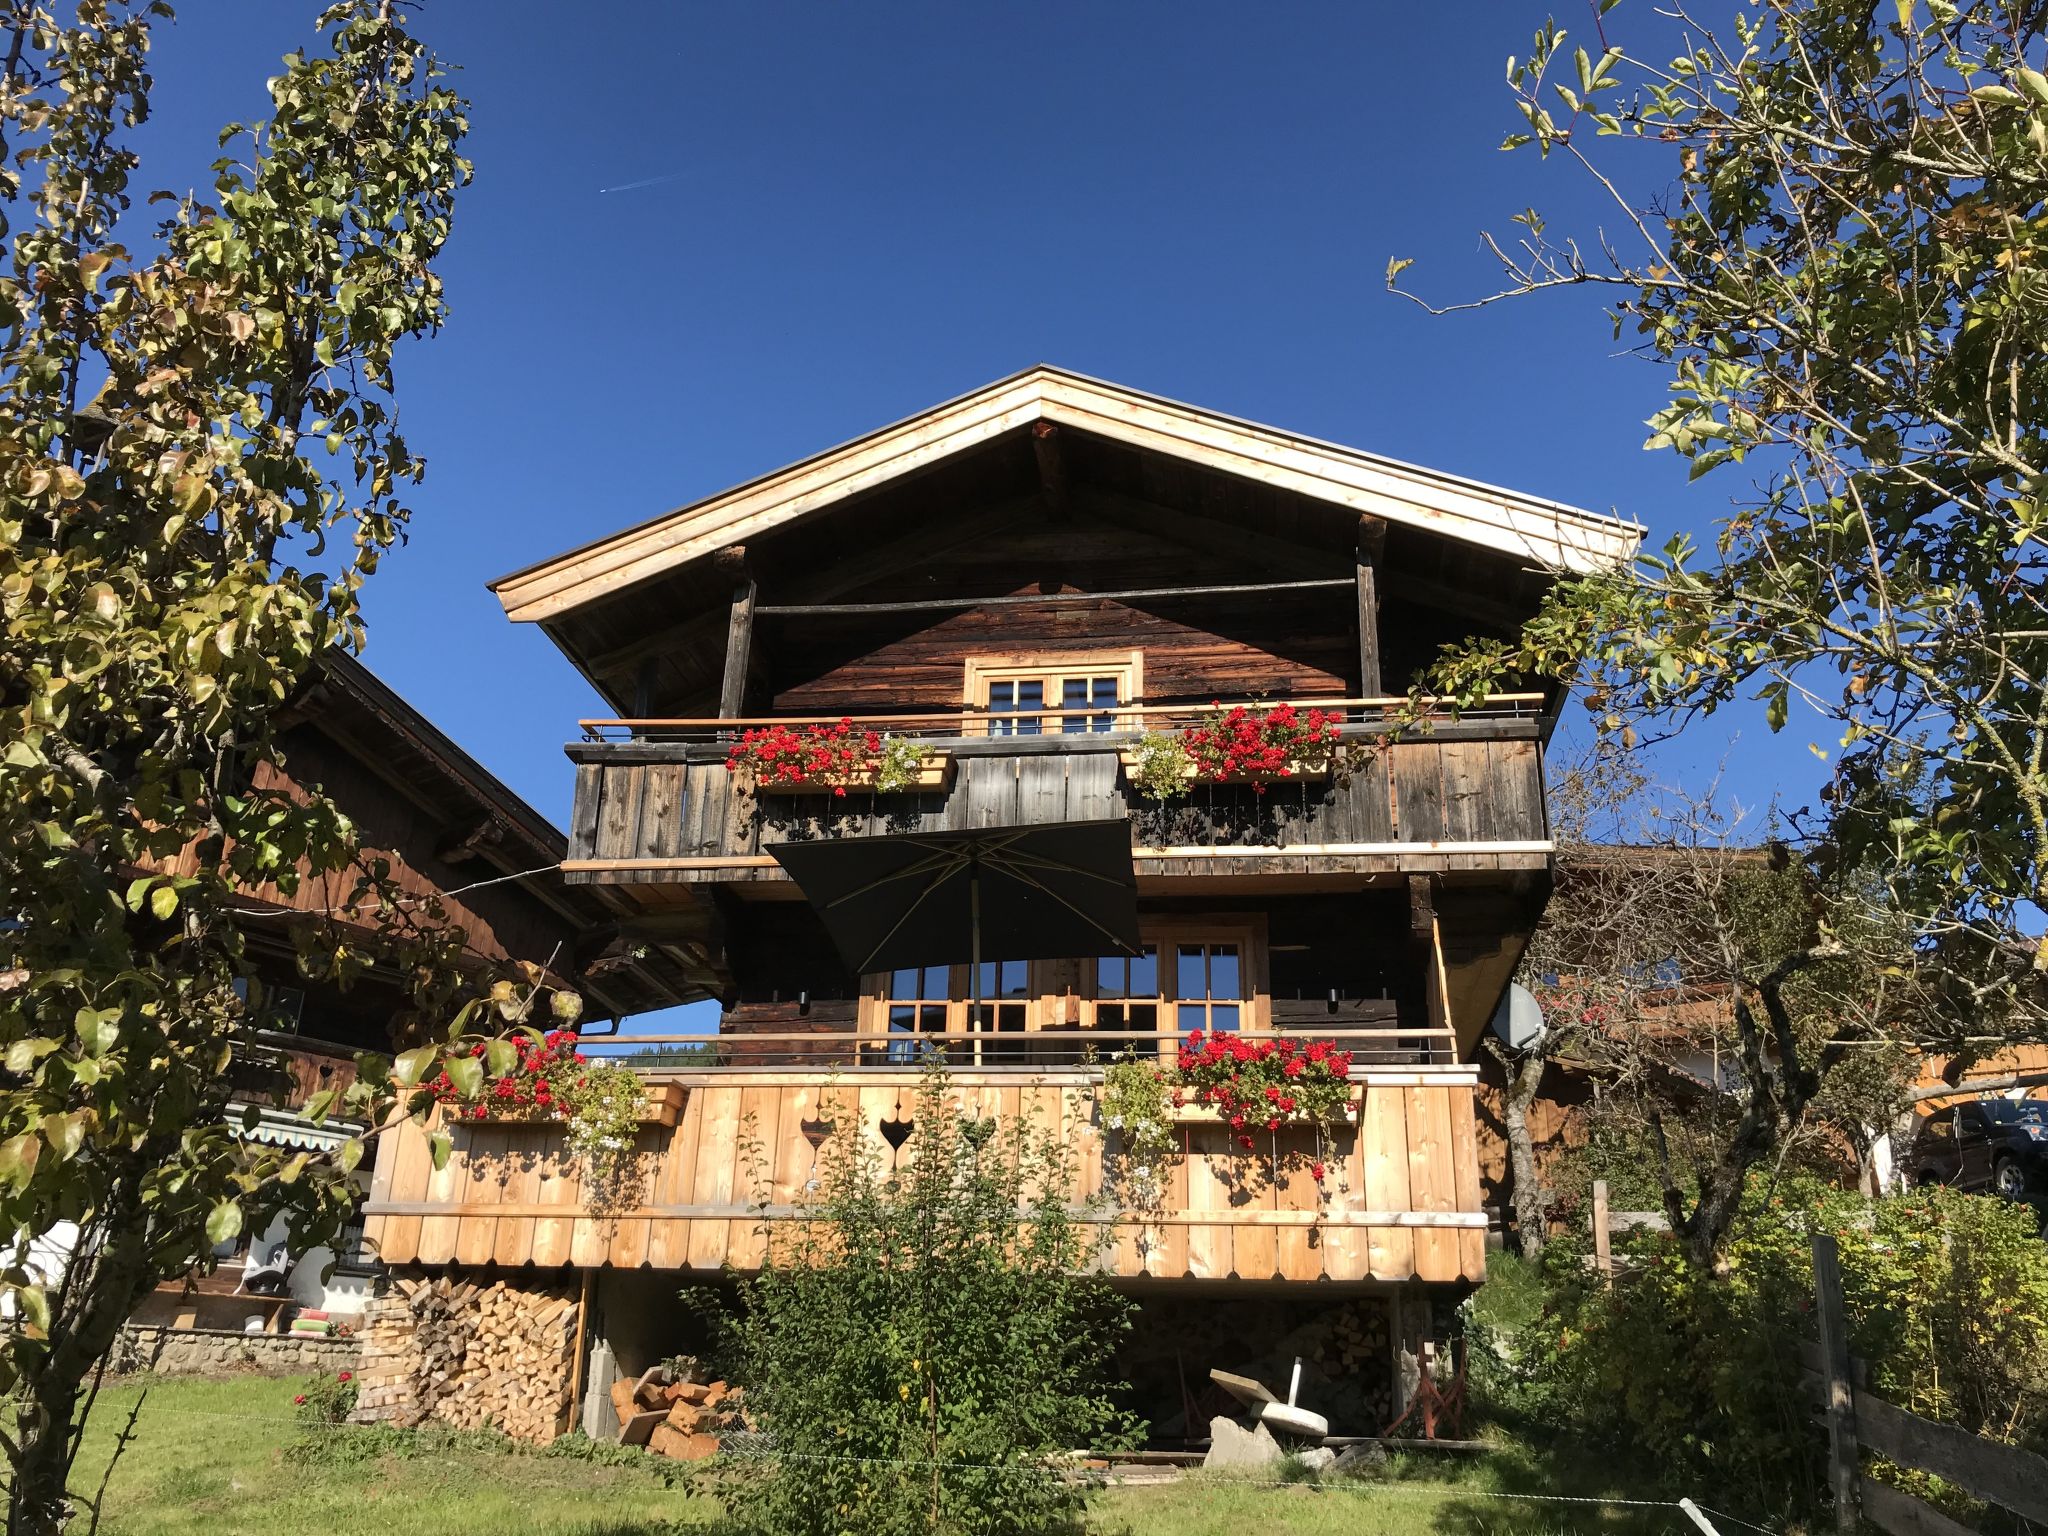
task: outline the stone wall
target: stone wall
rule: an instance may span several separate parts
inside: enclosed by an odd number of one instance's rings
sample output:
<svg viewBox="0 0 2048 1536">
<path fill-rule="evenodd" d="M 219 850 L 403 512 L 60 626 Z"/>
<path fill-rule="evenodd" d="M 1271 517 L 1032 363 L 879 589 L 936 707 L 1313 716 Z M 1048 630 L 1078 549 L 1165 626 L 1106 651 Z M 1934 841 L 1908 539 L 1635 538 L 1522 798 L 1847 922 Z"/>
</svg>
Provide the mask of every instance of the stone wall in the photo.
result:
<svg viewBox="0 0 2048 1536">
<path fill-rule="evenodd" d="M 283 1374 L 356 1369 L 363 1351 L 358 1338 L 327 1338 L 305 1335 L 255 1334 L 219 1329 L 187 1329 L 131 1324 L 120 1330 L 109 1363 L 114 1372 L 168 1375 L 217 1373 L 247 1368 Z"/>
<path fill-rule="evenodd" d="M 392 1275 L 366 1314 L 356 1421 L 415 1426 L 430 1421 L 461 1429 L 494 1428 L 517 1439 L 546 1443 L 564 1431 L 569 1405 L 578 1309 L 574 1286 L 478 1275 L 470 1278 L 412 1273 Z"/>
</svg>

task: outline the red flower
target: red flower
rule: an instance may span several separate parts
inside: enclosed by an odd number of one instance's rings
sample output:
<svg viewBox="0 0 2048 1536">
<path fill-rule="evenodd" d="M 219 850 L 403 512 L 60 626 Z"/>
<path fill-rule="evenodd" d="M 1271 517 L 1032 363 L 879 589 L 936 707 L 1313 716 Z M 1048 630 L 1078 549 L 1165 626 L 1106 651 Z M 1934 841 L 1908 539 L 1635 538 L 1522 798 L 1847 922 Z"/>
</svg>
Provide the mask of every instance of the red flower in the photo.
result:
<svg viewBox="0 0 2048 1536">
<path fill-rule="evenodd" d="M 344 1383 L 349 1382 L 352 1378 L 352 1372 L 348 1370 L 343 1370 L 338 1373 L 337 1380 Z"/>
<path fill-rule="evenodd" d="M 308 1398 L 303 1394 L 297 1394 L 293 1399 L 294 1405 L 304 1405 Z"/>
<path fill-rule="evenodd" d="M 1320 1183 L 1325 1179 L 1326 1169 L 1324 1163 L 1319 1160 L 1312 1163 L 1310 1171 L 1314 1180 Z"/>
</svg>

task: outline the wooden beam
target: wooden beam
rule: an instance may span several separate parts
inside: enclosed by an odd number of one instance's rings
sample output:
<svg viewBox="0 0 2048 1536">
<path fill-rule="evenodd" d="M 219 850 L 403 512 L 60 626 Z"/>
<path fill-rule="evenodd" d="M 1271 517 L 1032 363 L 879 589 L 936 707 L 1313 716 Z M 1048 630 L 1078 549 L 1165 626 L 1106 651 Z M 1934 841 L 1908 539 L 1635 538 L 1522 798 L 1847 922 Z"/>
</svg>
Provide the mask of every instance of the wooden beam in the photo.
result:
<svg viewBox="0 0 2048 1536">
<path fill-rule="evenodd" d="M 1041 496 L 1049 519 L 1055 522 L 1066 522 L 1069 513 L 1068 488 L 1064 456 L 1057 424 L 1042 419 L 1033 423 L 1031 434 L 1039 475 Z"/>
<path fill-rule="evenodd" d="M 1382 692 L 1382 676 L 1377 587 L 1377 569 L 1383 554 L 1386 530 L 1384 521 L 1374 518 L 1361 518 L 1356 556 L 1356 581 L 1361 693 L 1376 696 Z"/>
<path fill-rule="evenodd" d="M 1073 491 L 1075 502 L 1086 513 L 1118 525 L 1225 557 L 1239 565 L 1260 565 L 1279 577 L 1308 579 L 1344 570 L 1344 554 L 1276 538 L 1243 525 L 1173 508 L 1084 484 Z"/>
<path fill-rule="evenodd" d="M 1528 615 L 1514 606 L 1473 591 L 1405 572 L 1390 573 L 1390 587 L 1402 600 L 1443 609 L 1491 626 L 1509 635 L 1519 633 Z"/>
<path fill-rule="evenodd" d="M 584 669 L 595 678 L 615 677 L 633 669 L 644 660 L 700 644 L 708 644 L 727 623 L 727 614 L 714 607 L 651 631 L 631 642 L 590 656 L 583 661 Z"/>
<path fill-rule="evenodd" d="M 720 713 L 730 718 L 744 713 L 748 676 L 751 662 L 757 586 L 747 569 L 744 546 L 735 545 L 720 551 L 714 558 L 717 569 L 735 581 L 729 609 L 725 664 L 720 695 Z"/>
<path fill-rule="evenodd" d="M 761 616 L 784 617 L 848 616 L 895 613 L 953 611 L 989 607 L 1027 606 L 1100 600 L 1116 601 L 1242 594 L 1267 594 L 1282 591 L 1347 587 L 1353 583 L 1346 577 L 1329 577 L 1307 580 L 1093 591 L 1069 591 L 922 599 L 893 602 L 857 603 L 819 603 L 760 605 L 755 611 Z"/>
<path fill-rule="evenodd" d="M 1844 1536 L 1853 1536 L 1858 1527 L 1859 1460 L 1858 1451 L 1859 1432 L 1857 1407 L 1851 1377 L 1846 1313 L 1840 1277 L 1837 1240 L 1832 1233 L 1815 1233 L 1810 1237 L 1825 1396 L 1825 1412 L 1830 1441 L 1830 1483 L 1833 1496 L 1835 1527 Z"/>
</svg>

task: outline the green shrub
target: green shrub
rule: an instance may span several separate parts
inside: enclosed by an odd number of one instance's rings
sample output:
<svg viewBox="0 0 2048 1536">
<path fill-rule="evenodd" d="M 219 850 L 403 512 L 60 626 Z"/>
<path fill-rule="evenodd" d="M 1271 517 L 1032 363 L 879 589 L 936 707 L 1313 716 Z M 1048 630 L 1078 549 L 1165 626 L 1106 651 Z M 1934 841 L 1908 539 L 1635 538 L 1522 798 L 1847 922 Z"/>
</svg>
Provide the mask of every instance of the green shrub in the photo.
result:
<svg viewBox="0 0 2048 1536">
<path fill-rule="evenodd" d="M 1666 1470 L 1674 1486 L 1709 1487 L 1768 1512 L 1811 1511 L 1822 1498 L 1824 1444 L 1801 1382 L 1800 1343 L 1814 1338 L 1810 1237 L 1817 1230 L 1837 1235 L 1853 1351 L 1867 1363 L 1871 1390 L 1926 1417 L 2039 1448 L 2048 1433 L 2048 1251 L 2026 1209 L 1942 1189 L 1872 1201 L 1807 1179 L 1752 1182 L 1722 1273 L 1702 1270 L 1666 1234 L 1632 1233 L 1615 1244 L 1620 1271 L 1610 1290 L 1587 1270 L 1583 1244 L 1555 1242 L 1538 1267 L 1504 1262 L 1468 1308 L 1468 1357 L 1474 1388 L 1489 1408 L 1628 1449 Z"/>
<path fill-rule="evenodd" d="M 928 1072 L 909 1111 L 913 1130 L 892 1167 L 847 1111 L 820 1151 L 815 1195 L 775 1241 L 759 1274 L 741 1284 L 736 1306 L 719 1314 L 730 1376 L 744 1384 L 747 1419 L 765 1453 L 724 1456 L 715 1491 L 738 1528 L 787 1536 L 889 1536 L 936 1529 L 972 1536 L 1020 1536 L 1077 1528 L 1084 1491 L 1058 1473 L 1060 1452 L 1128 1439 L 1130 1426 L 1110 1403 L 1110 1368 L 1130 1311 L 1088 1268 L 1097 1240 L 1070 1214 L 1070 1159 L 1054 1128 L 966 1117 L 952 1101 L 943 1073 Z"/>
</svg>

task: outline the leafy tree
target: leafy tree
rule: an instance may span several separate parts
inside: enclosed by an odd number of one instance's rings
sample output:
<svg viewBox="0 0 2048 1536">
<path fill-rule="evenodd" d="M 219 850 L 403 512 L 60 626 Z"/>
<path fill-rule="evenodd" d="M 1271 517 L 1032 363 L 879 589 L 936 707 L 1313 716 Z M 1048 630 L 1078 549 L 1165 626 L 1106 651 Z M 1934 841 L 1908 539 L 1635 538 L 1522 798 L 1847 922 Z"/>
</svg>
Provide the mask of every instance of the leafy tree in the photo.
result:
<svg viewBox="0 0 2048 1536">
<path fill-rule="evenodd" d="M 1645 718 L 1666 726 L 1747 696 L 1760 699 L 1774 729 L 1801 703 L 1840 730 L 1839 752 L 1819 828 L 1983 997 L 2015 999 L 2030 1030 L 2048 1020 L 2048 688 L 2048 480 L 2048 79 L 2037 68 L 2048 13 L 2030 0 L 1773 0 L 1713 26 L 1683 2 L 1666 10 L 1684 50 L 1662 63 L 1631 49 L 1607 0 L 1584 47 L 1552 22 L 1506 73 L 1523 121 L 1504 146 L 1571 161 L 1612 201 L 1616 224 L 1593 241 L 1553 235 L 1533 209 L 1512 247 L 1492 241 L 1507 282 L 1474 304 L 1581 286 L 1611 294 L 1614 330 L 1671 373 L 1670 404 L 1654 417 L 1648 446 L 1682 454 L 1695 476 L 1742 463 L 1754 476 L 1706 548 L 1683 536 L 1627 572 L 1561 583 L 1519 641 L 1469 646 L 1451 655 L 1436 683 L 1452 695 L 1476 694 L 1505 673 L 1572 675 L 1587 656 L 1588 702 L 1607 729 L 1632 734 Z M 1609 140 L 1666 146 L 1673 180 L 1653 198 L 1633 198 Z"/>
<path fill-rule="evenodd" d="M 243 1229 L 287 1214 L 299 1248 L 333 1230 L 364 1139 L 329 1160 L 251 1144 L 222 1119 L 231 1036 L 243 1016 L 240 888 L 345 875 L 338 927 L 306 937 L 303 964 L 345 981 L 377 958 L 415 979 L 417 1039 L 459 1034 L 488 1003 L 523 1021 L 538 973 L 457 1007 L 466 983 L 433 912 L 389 901 L 384 869 L 359 857 L 348 821 L 317 793 L 281 789 L 271 718 L 327 646 L 361 644 L 360 589 L 408 522 L 403 490 L 423 469 L 397 426 L 393 357 L 399 342 L 436 332 L 446 313 L 435 260 L 469 166 L 459 155 L 465 109 L 393 0 L 344 0 L 321 13 L 325 52 L 290 55 L 269 85 L 270 117 L 226 130 L 210 201 L 155 193 L 160 215 L 130 208 L 138 158 L 125 141 L 148 112 L 150 28 L 170 7 L 140 0 L 77 0 L 65 16 L 34 2 L 6 7 L 0 93 L 9 264 L 0 284 L 0 900 L 12 923 L 0 978 L 0 1223 L 13 1245 L 0 1285 L 16 1323 L 0 1336 L 0 1388 L 11 1396 L 9 1532 L 54 1532 L 67 1521 L 66 1479 L 94 1377 L 120 1324 L 148 1289 Z M 309 1108 L 379 1124 L 391 1090 L 415 1084 L 439 1052 L 431 1043 L 365 1068 L 344 1104 L 322 1094 Z M 485 1065 L 462 1050 L 449 1068 L 474 1088 Z M 66 1232 L 71 1257 L 34 1266 Z"/>
<path fill-rule="evenodd" d="M 1077 1528 L 1083 1492 L 1054 1465 L 1064 1451 L 1123 1438 L 1129 1428 L 1109 1400 L 1111 1359 L 1128 1325 L 1128 1308 L 1089 1267 L 1096 1241 L 1070 1210 L 1071 1159 L 1055 1128 L 972 1116 L 936 1068 L 925 1076 L 908 1110 L 909 1136 L 891 1161 L 858 1130 L 851 1105 L 823 1111 L 839 1125 L 821 1146 L 813 1186 L 797 1219 L 774 1229 L 768 1259 L 724 1318 L 734 1374 L 746 1383 L 746 1413 L 769 1447 L 760 1461 L 740 1459 L 716 1491 L 742 1529 L 806 1536 L 845 1533 L 1038 1533 Z"/>
<path fill-rule="evenodd" d="M 1917 959 L 1909 928 L 1873 899 L 1833 900 L 1813 870 L 1714 798 L 1653 789 L 1627 755 L 1610 749 L 1560 774 L 1554 797 L 1559 854 L 1558 888 L 1523 962 L 1524 978 L 1542 1001 L 1551 1030 L 1526 1060 L 1511 1061 L 1510 1095 L 1547 1060 L 1565 1059 L 1601 1080 L 1599 1140 L 1633 1151 L 1695 1264 L 1714 1266 L 1727 1252 L 1751 1171 L 1794 1160 L 1868 1174 L 1872 1147 L 1900 1112 L 1919 1032 L 1937 1026 L 1948 1000 L 1939 972 Z M 1515 1160 L 1517 1216 L 1525 1255 L 1540 1249 L 1546 1192 L 1520 1187 L 1533 1147 Z"/>
</svg>

